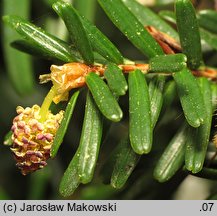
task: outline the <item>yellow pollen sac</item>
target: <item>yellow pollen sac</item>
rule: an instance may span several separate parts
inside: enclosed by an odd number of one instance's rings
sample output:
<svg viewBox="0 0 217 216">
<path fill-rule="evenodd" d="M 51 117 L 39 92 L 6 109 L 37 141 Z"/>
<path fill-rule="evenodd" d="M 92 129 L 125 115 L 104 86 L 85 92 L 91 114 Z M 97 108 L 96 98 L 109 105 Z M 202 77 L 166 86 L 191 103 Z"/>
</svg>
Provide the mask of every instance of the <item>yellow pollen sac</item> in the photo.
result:
<svg viewBox="0 0 217 216">
<path fill-rule="evenodd" d="M 13 133 L 12 138 L 13 143 L 11 149 L 14 154 L 15 159 L 17 163 L 16 164 L 21 171 L 23 175 L 30 173 L 42 168 L 47 165 L 47 161 L 50 157 L 50 151 L 53 141 L 62 119 L 64 111 L 60 111 L 59 113 L 55 115 L 48 111 L 45 118 L 43 122 L 41 121 L 40 110 L 40 106 L 34 105 L 35 106 L 25 108 L 18 106 L 16 110 L 18 115 L 13 119 L 13 125 L 11 129 Z"/>
</svg>

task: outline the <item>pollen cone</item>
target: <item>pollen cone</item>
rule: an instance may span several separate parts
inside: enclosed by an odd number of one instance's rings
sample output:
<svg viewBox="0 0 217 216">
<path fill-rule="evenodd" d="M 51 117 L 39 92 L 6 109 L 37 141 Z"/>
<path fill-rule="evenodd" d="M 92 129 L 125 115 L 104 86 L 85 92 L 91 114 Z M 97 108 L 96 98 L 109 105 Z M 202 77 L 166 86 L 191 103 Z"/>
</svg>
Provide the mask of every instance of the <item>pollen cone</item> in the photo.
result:
<svg viewBox="0 0 217 216">
<path fill-rule="evenodd" d="M 11 150 L 14 154 L 17 163 L 16 164 L 21 171 L 23 175 L 30 173 L 42 168 L 47 165 L 47 161 L 50 156 L 50 150 L 56 133 L 61 121 L 63 117 L 63 111 L 60 111 L 58 114 L 54 115 L 49 111 L 47 114 L 46 119 L 42 122 L 40 121 L 41 117 L 39 113 L 41 108 L 37 105 L 35 105 L 31 108 L 29 107 L 25 108 L 18 106 L 16 110 L 18 115 L 13 119 L 13 125 L 11 129 L 13 133 L 12 137 L 13 143 Z"/>
</svg>

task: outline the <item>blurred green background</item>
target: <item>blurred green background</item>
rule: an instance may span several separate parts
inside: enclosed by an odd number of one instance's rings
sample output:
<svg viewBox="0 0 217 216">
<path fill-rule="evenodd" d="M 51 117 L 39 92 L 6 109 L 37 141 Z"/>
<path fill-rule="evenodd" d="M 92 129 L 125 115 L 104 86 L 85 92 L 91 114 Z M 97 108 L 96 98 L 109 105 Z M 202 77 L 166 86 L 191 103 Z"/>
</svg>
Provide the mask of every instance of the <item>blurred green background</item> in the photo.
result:
<svg viewBox="0 0 217 216">
<path fill-rule="evenodd" d="M 50 84 L 40 85 L 38 78 L 40 74 L 49 73 L 50 64 L 63 64 L 61 63 L 30 56 L 22 53 L 10 47 L 10 43 L 19 37 L 13 30 L 1 22 L 0 31 L 1 39 L 0 80 L 0 94 L 1 98 L 0 111 L 0 199 L 62 199 L 58 193 L 58 188 L 61 177 L 76 149 L 78 145 L 82 125 L 84 105 L 84 94 L 81 94 L 79 102 L 76 106 L 76 110 L 66 136 L 57 157 L 53 160 L 49 160 L 47 167 L 37 172 L 27 176 L 22 176 L 17 168 L 9 147 L 3 145 L 4 136 L 10 129 L 13 119 L 16 114 L 16 106 L 20 105 L 26 107 L 35 104 L 41 104 L 49 89 Z M 205 199 L 213 190 L 217 185 L 215 181 L 204 180 L 194 177 L 181 174 L 176 175 L 174 179 L 164 184 L 157 183 L 152 177 L 152 169 L 156 159 L 155 151 L 139 162 L 138 169 L 137 169 L 129 180 L 129 184 L 123 190 L 114 190 L 108 185 L 103 185 L 97 171 L 94 180 L 91 184 L 80 187 L 70 199 Z M 51 33 L 64 40 L 68 40 L 67 32 L 63 23 L 57 16 L 51 7 L 52 3 L 56 0 L 0 0 L 1 15 L 17 14 L 27 19 Z M 127 40 L 116 28 L 106 16 L 95 0 L 71 0 L 77 9 L 91 20 L 119 49 L 125 56 L 133 60 L 144 60 L 144 58 Z M 111 126 L 110 137 L 104 143 L 100 156 L 100 161 L 103 162 L 109 152 L 121 135 L 127 126 L 123 123 Z M 169 9 L 173 10 L 173 0 L 153 0 L 142 1 L 155 10 L 156 12 L 161 9 Z M 163 129 L 158 133 L 159 139 L 166 144 L 171 137 L 178 126 L 178 120 L 171 129 L 170 134 Z M 215 9 L 215 1 L 204 1 L 193 1 L 197 9 L 210 8 Z M 127 109 L 125 101 L 121 101 L 123 109 Z M 147 169 L 144 171 L 141 167 L 144 162 Z M 213 59 L 214 62 L 217 55 L 209 54 Z"/>
</svg>

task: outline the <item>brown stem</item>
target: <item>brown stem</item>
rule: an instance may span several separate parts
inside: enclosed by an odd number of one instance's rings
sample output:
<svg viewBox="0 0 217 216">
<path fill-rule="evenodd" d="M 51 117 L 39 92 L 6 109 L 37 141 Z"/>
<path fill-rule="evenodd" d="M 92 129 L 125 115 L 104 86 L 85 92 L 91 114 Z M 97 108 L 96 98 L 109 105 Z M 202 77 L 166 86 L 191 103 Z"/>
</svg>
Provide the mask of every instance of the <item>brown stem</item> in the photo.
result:
<svg viewBox="0 0 217 216">
<path fill-rule="evenodd" d="M 119 65 L 119 67 L 123 72 L 128 73 L 133 71 L 137 69 L 142 71 L 143 73 L 147 73 L 147 72 L 149 69 L 149 64 L 136 64 L 134 65 Z"/>
<path fill-rule="evenodd" d="M 158 43 L 161 47 L 165 53 L 165 54 L 169 54 L 180 53 L 182 50 L 180 44 L 173 38 L 166 34 L 162 32 L 157 30 L 157 29 L 152 26 L 145 26 L 146 29 Z"/>
<path fill-rule="evenodd" d="M 132 64 L 126 65 L 122 64 L 117 66 L 125 73 L 128 73 L 133 71 L 137 69 L 142 71 L 143 73 L 147 73 L 149 69 L 149 64 Z M 101 65 L 98 65 L 90 67 L 89 71 L 91 72 L 95 72 L 101 74 L 99 75 L 103 76 L 106 69 L 106 66 Z"/>
<path fill-rule="evenodd" d="M 205 67 L 205 68 L 198 70 L 196 70 L 192 71 L 193 75 L 197 76 L 198 77 L 204 77 L 214 80 L 212 81 L 216 81 L 217 79 L 217 70 L 216 70 L 212 68 Z"/>
</svg>

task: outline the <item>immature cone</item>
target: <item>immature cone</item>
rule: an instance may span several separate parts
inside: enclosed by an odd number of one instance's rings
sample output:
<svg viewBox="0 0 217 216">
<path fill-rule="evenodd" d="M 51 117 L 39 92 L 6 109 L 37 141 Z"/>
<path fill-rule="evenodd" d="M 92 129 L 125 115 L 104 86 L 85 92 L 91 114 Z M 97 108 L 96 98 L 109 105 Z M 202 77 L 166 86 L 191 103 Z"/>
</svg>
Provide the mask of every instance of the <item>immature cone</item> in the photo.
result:
<svg viewBox="0 0 217 216">
<path fill-rule="evenodd" d="M 45 83 L 51 80 L 53 84 L 57 90 L 57 94 L 54 98 L 53 100 L 55 103 L 59 103 L 61 101 L 67 101 L 68 99 L 69 92 L 71 89 L 81 87 L 85 85 L 85 77 L 88 73 L 92 72 L 96 72 L 99 73 L 103 70 L 102 67 L 95 66 L 91 67 L 82 63 L 75 62 L 69 63 L 68 63 L 61 66 L 53 65 L 50 67 L 51 73 L 49 74 L 40 75 L 39 80 L 40 78 L 40 83 Z"/>
<path fill-rule="evenodd" d="M 54 138 L 63 116 L 63 111 L 61 111 L 57 114 L 53 115 L 49 110 L 46 117 L 44 121 L 40 122 L 41 118 L 40 113 L 40 107 L 37 105 L 35 105 L 31 108 L 28 107 L 24 109 L 19 105 L 16 110 L 18 114 L 13 121 L 13 125 L 11 129 L 13 133 L 12 137 L 13 143 L 11 150 L 13 151 L 17 164 L 18 168 L 21 169 L 21 173 L 24 175 L 42 168 L 47 165 L 46 161 L 50 158 L 50 151 Z"/>
</svg>

